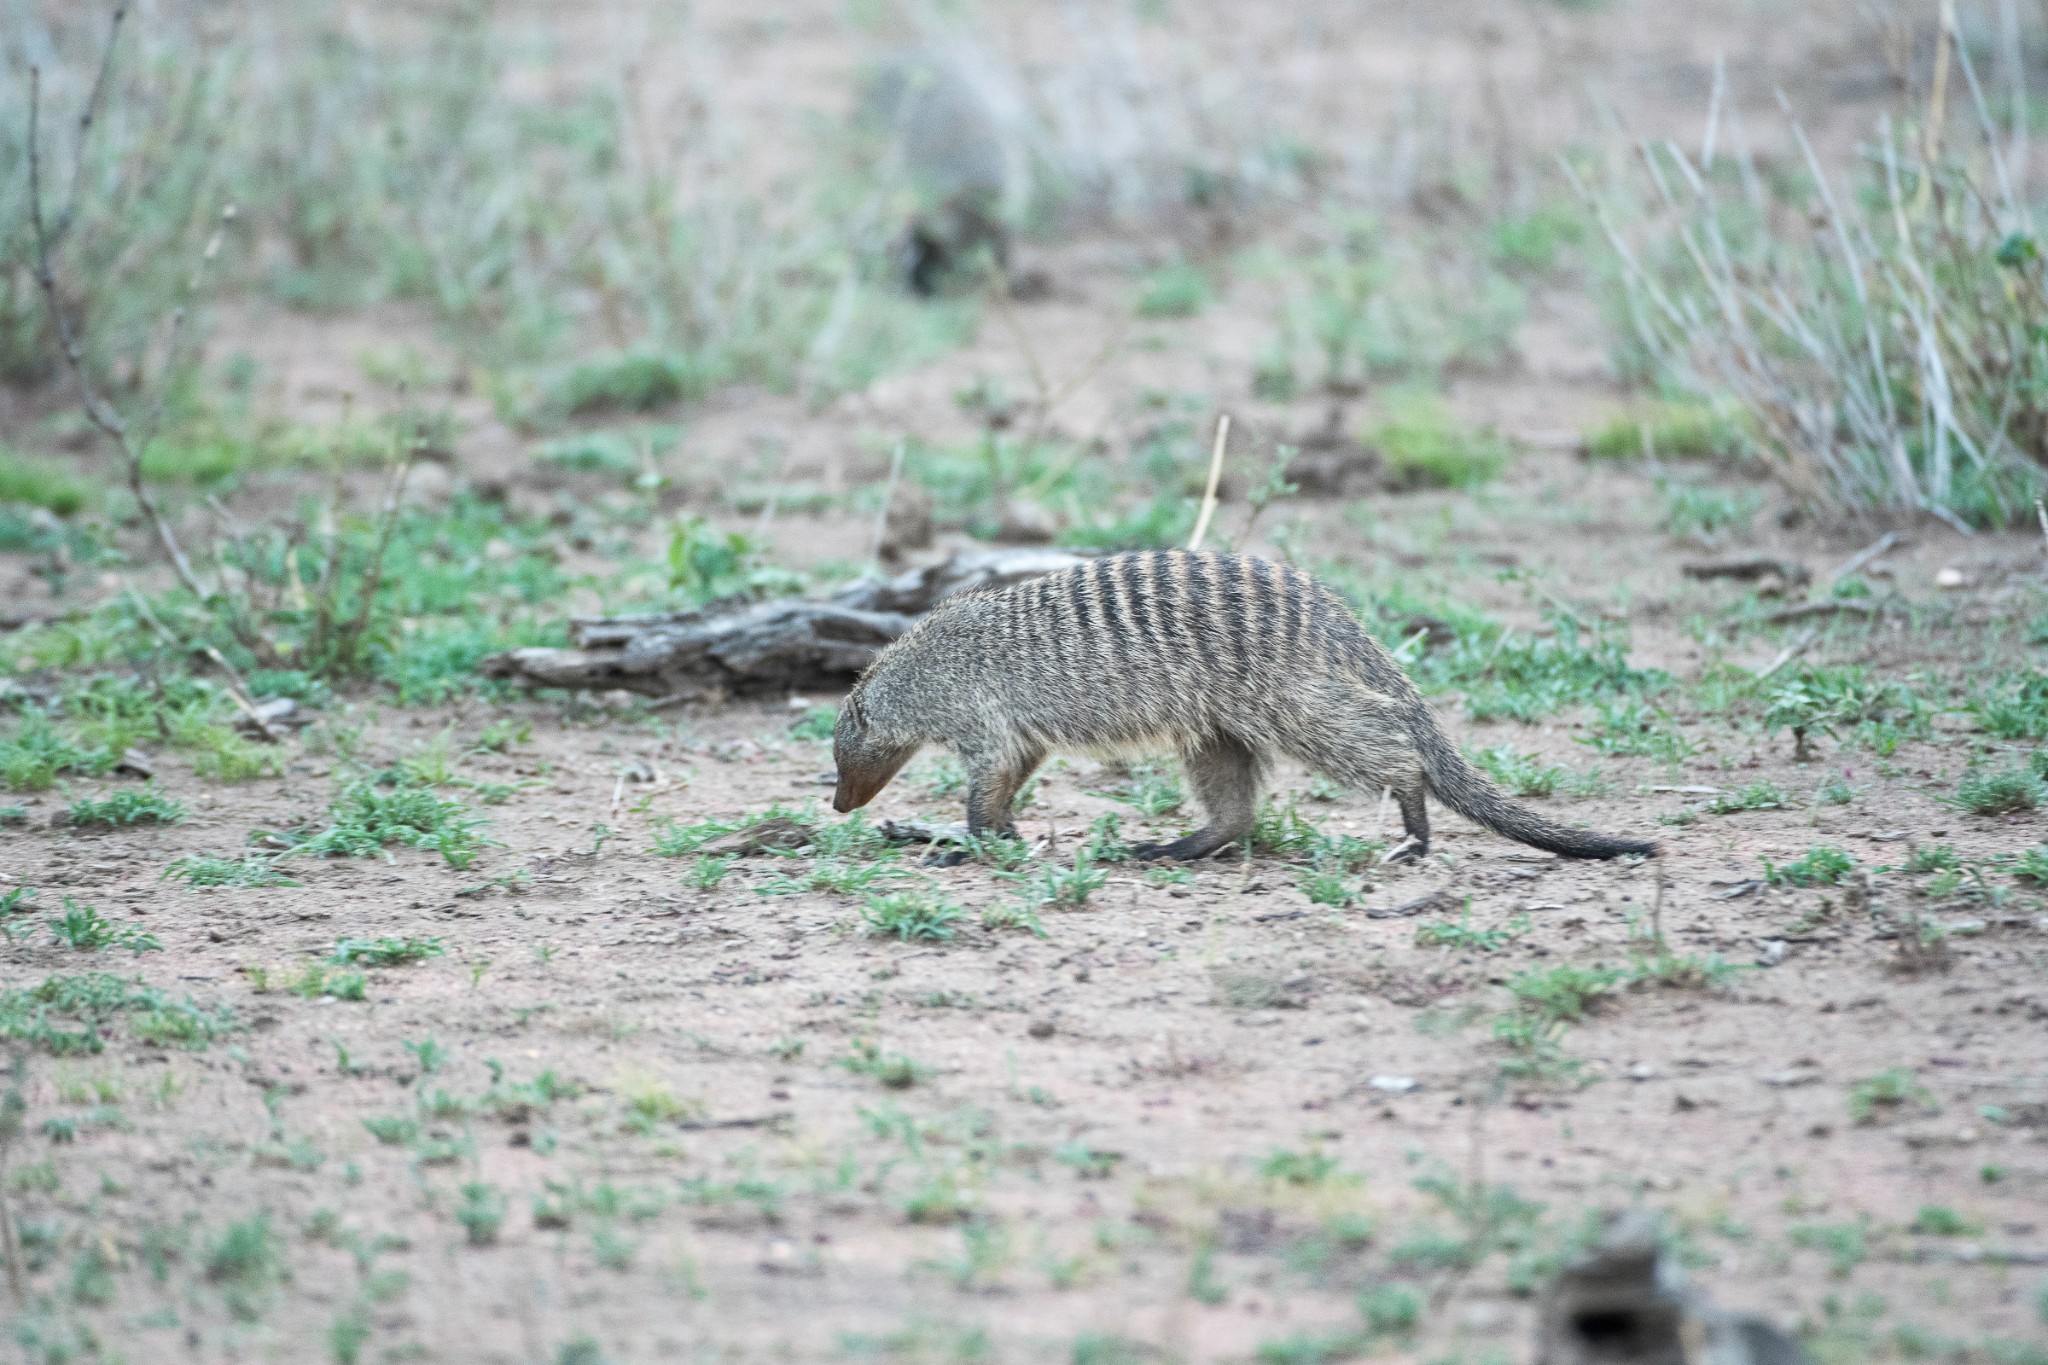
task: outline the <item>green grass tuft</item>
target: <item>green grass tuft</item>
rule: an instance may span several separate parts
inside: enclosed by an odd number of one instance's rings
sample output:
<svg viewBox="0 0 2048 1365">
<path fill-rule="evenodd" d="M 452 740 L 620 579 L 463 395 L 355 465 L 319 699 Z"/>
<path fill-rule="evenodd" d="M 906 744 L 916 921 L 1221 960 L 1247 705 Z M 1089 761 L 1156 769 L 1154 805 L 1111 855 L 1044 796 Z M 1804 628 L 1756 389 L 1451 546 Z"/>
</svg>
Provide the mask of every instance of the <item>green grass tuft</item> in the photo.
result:
<svg viewBox="0 0 2048 1365">
<path fill-rule="evenodd" d="M 89 493 L 88 486 L 70 475 L 58 461 L 45 457 L 23 455 L 0 448 L 0 504 L 23 504 L 42 508 L 60 517 L 70 517 L 84 508 Z"/>
<path fill-rule="evenodd" d="M 2048 803 L 2048 783 L 2031 770 L 2014 767 L 1994 771 L 1972 770 L 1958 784 L 1954 803 L 1960 808 L 1976 815 L 1998 815 L 2036 809 Z"/>
<path fill-rule="evenodd" d="M 956 923 L 966 917 L 966 912 L 951 902 L 931 892 L 909 891 L 869 896 L 860 913 L 865 933 L 879 937 L 893 937 L 902 941 L 948 941 L 954 937 Z"/>
<path fill-rule="evenodd" d="M 1363 434 L 1364 443 L 1381 454 L 1390 479 L 1405 487 L 1467 488 L 1488 482 L 1498 475 L 1508 460 L 1508 448 L 1492 433 L 1473 430 L 1458 420 L 1438 394 L 1424 389 L 1400 389 L 1388 396 L 1380 419 Z"/>
<path fill-rule="evenodd" d="M 1150 319 L 1185 318 L 1198 314 L 1209 300 L 1211 291 L 1207 278 L 1197 267 L 1184 263 L 1176 263 L 1151 272 L 1142 285 L 1137 306 L 1139 316 Z"/>
<path fill-rule="evenodd" d="M 66 819 L 69 824 L 80 827 L 108 826 L 113 827 L 143 824 L 171 824 L 181 822 L 188 812 L 182 803 L 153 789 L 146 788 L 139 791 L 121 791 L 97 798 L 82 798 L 73 802 L 66 811 Z"/>
<path fill-rule="evenodd" d="M 1857 865 L 1854 857 L 1840 849 L 1829 846 L 1815 846 L 1797 859 L 1782 865 L 1775 864 L 1768 858 L 1762 858 L 1766 882 L 1773 886 L 1792 887 L 1809 887 L 1839 885 L 1855 871 Z"/>
<path fill-rule="evenodd" d="M 1747 446 L 1740 426 L 1703 404 L 1678 401 L 1652 401 L 1636 405 L 1618 414 L 1587 438 L 1587 453 L 1597 459 L 1628 460 L 1652 455 L 1659 459 L 1732 459 L 1742 454 Z"/>
<path fill-rule="evenodd" d="M 389 845 L 396 844 L 439 852 L 450 866 L 459 870 L 469 867 L 482 848 L 493 842 L 476 833 L 487 821 L 470 815 L 466 807 L 421 788 L 382 789 L 369 781 L 358 781 L 345 788 L 330 810 L 330 826 L 293 847 L 291 855 L 363 857 L 382 852 Z"/>
<path fill-rule="evenodd" d="M 551 390 L 550 405 L 571 416 L 603 411 L 643 412 L 705 395 L 713 377 L 699 358 L 668 351 L 635 350 L 598 357 L 573 367 Z"/>
</svg>

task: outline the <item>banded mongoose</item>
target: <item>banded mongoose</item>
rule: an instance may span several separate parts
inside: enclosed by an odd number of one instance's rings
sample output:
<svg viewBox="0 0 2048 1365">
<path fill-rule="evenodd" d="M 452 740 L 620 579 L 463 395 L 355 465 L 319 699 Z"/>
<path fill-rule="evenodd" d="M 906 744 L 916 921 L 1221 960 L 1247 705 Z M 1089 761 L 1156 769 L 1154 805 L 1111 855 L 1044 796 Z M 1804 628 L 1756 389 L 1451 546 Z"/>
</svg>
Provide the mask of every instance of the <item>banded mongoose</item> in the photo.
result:
<svg viewBox="0 0 2048 1365">
<path fill-rule="evenodd" d="M 1401 855 L 1420 858 L 1430 847 L 1425 793 L 1507 838 L 1573 858 L 1655 855 L 1655 844 L 1567 828 L 1511 801 L 1458 752 L 1413 684 L 1336 595 L 1306 574 L 1262 558 L 1165 550 L 1104 557 L 999 590 L 969 593 L 944 601 L 877 656 L 852 689 L 836 723 L 836 811 L 849 812 L 869 803 L 924 744 L 937 742 L 959 755 L 968 770 L 969 833 L 1011 835 L 1013 797 L 1052 751 L 1123 755 L 1169 746 L 1177 750 L 1209 823 L 1180 840 L 1134 847 L 1139 857 L 1201 859 L 1245 838 L 1254 827 L 1261 778 L 1283 754 L 1346 786 L 1392 790 L 1408 836 Z"/>
<path fill-rule="evenodd" d="M 990 271 L 1008 280 L 1010 251 L 1004 209 L 1010 190 L 1010 160 L 999 119 L 959 63 L 936 53 L 911 53 L 885 65 L 874 78 L 864 100 L 863 118 L 885 130 L 894 171 L 910 204 L 906 220 L 891 252 L 904 283 L 915 293 L 930 297 L 958 287 L 971 287 Z"/>
</svg>

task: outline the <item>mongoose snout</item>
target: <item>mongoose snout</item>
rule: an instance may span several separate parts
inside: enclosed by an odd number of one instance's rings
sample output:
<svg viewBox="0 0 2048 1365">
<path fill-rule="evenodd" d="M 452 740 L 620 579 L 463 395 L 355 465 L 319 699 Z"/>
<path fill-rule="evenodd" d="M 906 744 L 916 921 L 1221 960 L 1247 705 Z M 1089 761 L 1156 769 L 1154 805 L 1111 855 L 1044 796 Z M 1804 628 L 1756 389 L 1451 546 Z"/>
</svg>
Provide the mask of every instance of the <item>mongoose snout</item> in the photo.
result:
<svg viewBox="0 0 2048 1365">
<path fill-rule="evenodd" d="M 835 732 L 836 811 L 866 805 L 927 742 L 953 750 L 967 767 L 969 832 L 1011 835 L 1013 797 L 1051 752 L 1114 753 L 1169 746 L 1177 751 L 1209 823 L 1178 841 L 1134 848 L 1140 857 L 1206 857 L 1251 833 L 1262 778 L 1281 755 L 1357 790 L 1390 790 L 1401 809 L 1410 857 L 1429 849 L 1425 793 L 1509 839 L 1574 858 L 1655 855 L 1656 844 L 1572 829 L 1510 800 L 1458 752 L 1413 684 L 1335 594 L 1298 570 L 1258 558 L 1164 550 L 1106 557 L 1001 590 L 966 594 L 944 602 L 878 655 L 847 698 Z"/>
</svg>

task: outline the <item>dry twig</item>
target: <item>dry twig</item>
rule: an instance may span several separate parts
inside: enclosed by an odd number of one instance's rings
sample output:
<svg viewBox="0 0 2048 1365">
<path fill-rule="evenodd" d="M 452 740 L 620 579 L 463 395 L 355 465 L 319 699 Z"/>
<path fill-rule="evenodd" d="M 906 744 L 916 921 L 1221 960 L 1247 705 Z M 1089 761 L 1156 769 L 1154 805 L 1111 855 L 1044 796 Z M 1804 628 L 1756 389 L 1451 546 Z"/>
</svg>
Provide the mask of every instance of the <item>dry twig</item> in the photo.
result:
<svg viewBox="0 0 2048 1365">
<path fill-rule="evenodd" d="M 142 459 L 161 419 L 164 401 L 161 394 L 139 440 L 121 415 L 100 393 L 86 366 L 84 346 L 58 291 L 53 257 L 75 222 L 85 148 L 109 79 L 120 29 L 128 8 L 123 3 L 114 10 L 97 77 L 79 121 L 79 131 L 65 207 L 53 225 L 45 216 L 40 134 L 41 68 L 30 64 L 27 151 L 30 217 L 34 244 L 33 273 L 56 330 L 65 364 L 75 381 L 88 422 L 114 442 L 123 459 L 129 489 L 149 521 L 182 586 L 199 598 L 207 596 L 182 546 L 144 480 Z M 215 231 L 190 285 L 195 292 L 220 245 L 221 234 Z M 172 314 L 172 354 L 185 309 L 181 306 Z M 223 214 L 223 224 L 233 218 L 232 205 Z"/>
</svg>

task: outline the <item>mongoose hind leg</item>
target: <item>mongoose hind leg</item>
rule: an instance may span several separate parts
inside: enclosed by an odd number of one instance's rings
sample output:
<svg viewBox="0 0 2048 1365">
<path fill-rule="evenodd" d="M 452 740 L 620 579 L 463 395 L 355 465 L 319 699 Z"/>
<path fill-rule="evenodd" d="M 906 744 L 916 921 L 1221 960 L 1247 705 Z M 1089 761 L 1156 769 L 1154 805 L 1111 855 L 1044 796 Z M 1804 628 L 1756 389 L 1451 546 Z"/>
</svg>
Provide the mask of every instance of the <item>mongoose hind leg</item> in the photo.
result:
<svg viewBox="0 0 2048 1365">
<path fill-rule="evenodd" d="M 1014 797 L 1044 759 L 1043 750 L 991 756 L 964 755 L 969 771 L 969 788 L 967 801 L 968 831 L 971 836 L 1016 837 L 1013 809 Z"/>
<path fill-rule="evenodd" d="M 1428 854 L 1430 843 L 1429 825 L 1423 785 L 1418 782 L 1411 786 L 1395 788 L 1394 795 L 1400 809 L 1406 838 L 1389 853 L 1386 860 L 1390 862 L 1419 862 Z"/>
<path fill-rule="evenodd" d="M 1183 754 L 1183 767 L 1209 823 L 1180 839 L 1165 843 L 1132 844 L 1131 855 L 1140 859 L 1167 858 L 1186 862 L 1204 858 L 1249 835 L 1255 823 L 1260 764 L 1252 751 L 1234 738 L 1218 735 Z"/>
</svg>

